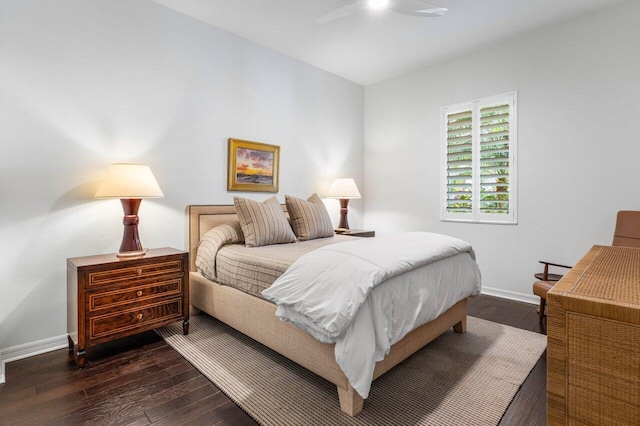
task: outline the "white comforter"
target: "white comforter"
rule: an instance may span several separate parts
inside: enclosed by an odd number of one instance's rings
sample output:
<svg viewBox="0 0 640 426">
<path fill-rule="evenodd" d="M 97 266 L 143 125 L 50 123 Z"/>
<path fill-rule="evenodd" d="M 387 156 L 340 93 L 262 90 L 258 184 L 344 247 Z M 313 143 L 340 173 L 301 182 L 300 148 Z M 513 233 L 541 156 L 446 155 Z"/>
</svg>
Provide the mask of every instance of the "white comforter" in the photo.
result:
<svg viewBox="0 0 640 426">
<path fill-rule="evenodd" d="M 412 232 L 368 239 L 362 239 L 325 246 L 302 256 L 261 295 L 278 305 L 276 314 L 283 320 L 292 322 L 325 343 L 335 343 L 335 358 L 355 390 L 365 399 L 369 394 L 375 363 L 383 359 L 393 344 L 400 340 L 411 330 L 434 319 L 464 297 L 480 294 L 481 278 L 471 245 L 461 240 L 438 234 L 419 232 Z"/>
</svg>

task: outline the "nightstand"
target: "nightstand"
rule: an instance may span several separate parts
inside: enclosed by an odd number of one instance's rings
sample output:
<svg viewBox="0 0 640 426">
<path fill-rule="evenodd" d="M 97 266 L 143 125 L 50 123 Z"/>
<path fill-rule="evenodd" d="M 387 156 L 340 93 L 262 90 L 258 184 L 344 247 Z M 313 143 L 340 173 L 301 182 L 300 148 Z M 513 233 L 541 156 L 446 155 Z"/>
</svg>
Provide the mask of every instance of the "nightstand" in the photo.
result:
<svg viewBox="0 0 640 426">
<path fill-rule="evenodd" d="M 341 232 L 336 231 L 337 234 L 345 235 L 349 236 L 366 237 L 375 237 L 375 231 L 363 230 L 353 229 L 349 229 Z"/>
<path fill-rule="evenodd" d="M 85 351 L 88 347 L 163 326 L 181 320 L 183 324 L 183 333 L 188 335 L 189 325 L 189 253 L 171 248 L 150 249 L 144 256 L 129 258 L 119 258 L 114 254 L 80 257 L 67 259 L 67 322 L 69 349 L 74 350 L 79 368 L 84 367 L 86 355 Z"/>
</svg>

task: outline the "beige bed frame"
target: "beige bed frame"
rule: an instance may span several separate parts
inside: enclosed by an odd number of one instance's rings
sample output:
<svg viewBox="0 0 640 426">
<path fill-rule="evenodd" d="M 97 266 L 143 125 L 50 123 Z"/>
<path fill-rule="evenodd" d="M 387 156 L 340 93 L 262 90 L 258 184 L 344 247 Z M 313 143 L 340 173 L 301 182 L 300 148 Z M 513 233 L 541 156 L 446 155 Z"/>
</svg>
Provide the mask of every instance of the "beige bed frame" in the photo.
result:
<svg viewBox="0 0 640 426">
<path fill-rule="evenodd" d="M 228 286 L 224 286 L 206 279 L 195 268 L 196 250 L 201 237 L 209 230 L 218 225 L 238 219 L 233 206 L 223 205 L 188 205 L 189 225 L 190 278 L 190 302 L 193 309 L 192 313 L 196 314 L 201 310 L 333 383 L 337 386 L 340 406 L 341 410 L 351 416 L 358 414 L 363 408 L 363 399 L 353 388 L 335 360 L 334 345 L 319 342 L 306 332 L 286 322 L 281 321 L 275 316 L 276 305 Z M 466 331 L 467 300 L 463 299 L 432 321 L 412 331 L 392 347 L 390 353 L 381 361 L 376 364 L 374 379 L 380 376 L 404 360 L 451 327 L 457 332 L 462 333 Z"/>
</svg>

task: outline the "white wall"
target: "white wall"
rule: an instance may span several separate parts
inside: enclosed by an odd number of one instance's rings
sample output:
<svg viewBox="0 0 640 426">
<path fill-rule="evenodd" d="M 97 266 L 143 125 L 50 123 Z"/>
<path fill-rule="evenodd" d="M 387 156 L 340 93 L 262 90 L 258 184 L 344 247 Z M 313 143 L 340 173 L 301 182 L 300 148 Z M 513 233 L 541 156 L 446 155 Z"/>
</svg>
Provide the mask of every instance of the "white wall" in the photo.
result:
<svg viewBox="0 0 640 426">
<path fill-rule="evenodd" d="M 517 38 L 511 41 L 365 88 L 365 227 L 381 234 L 401 230 L 424 230 L 452 235 L 467 240 L 474 245 L 483 275 L 483 285 L 498 294 L 529 297 L 534 273 L 540 271 L 539 258 L 572 265 L 594 244 L 610 244 L 617 210 L 626 209 L 640 210 L 640 198 L 638 194 L 640 147 L 637 125 L 640 114 L 640 26 L 636 23 L 640 12 L 640 2 L 629 2 L 606 12 L 584 17 Z M 513 90 L 518 90 L 518 222 L 517 226 L 450 223 L 439 221 L 440 154 L 440 106 Z"/>
<path fill-rule="evenodd" d="M 147 0 L 0 0 L 0 255 L 3 271 L 0 277 L 0 350 L 66 335 L 66 258 L 117 251 L 122 237 L 122 209 L 118 200 L 97 201 L 91 198 L 111 163 L 125 161 L 149 164 L 165 194 L 164 199 L 143 200 L 140 210 L 140 235 L 144 246 L 186 248 L 186 206 L 190 204 L 230 204 L 234 194 L 262 200 L 274 194 L 227 193 L 226 187 L 227 138 L 232 137 L 281 145 L 280 202 L 286 193 L 305 198 L 314 191 L 325 192 L 334 176 L 353 176 L 363 191 L 363 87 L 229 34 Z M 362 201 L 354 200 L 349 211 L 352 227 L 362 227 Z M 339 206 L 336 199 L 327 203 L 337 225 Z"/>
</svg>

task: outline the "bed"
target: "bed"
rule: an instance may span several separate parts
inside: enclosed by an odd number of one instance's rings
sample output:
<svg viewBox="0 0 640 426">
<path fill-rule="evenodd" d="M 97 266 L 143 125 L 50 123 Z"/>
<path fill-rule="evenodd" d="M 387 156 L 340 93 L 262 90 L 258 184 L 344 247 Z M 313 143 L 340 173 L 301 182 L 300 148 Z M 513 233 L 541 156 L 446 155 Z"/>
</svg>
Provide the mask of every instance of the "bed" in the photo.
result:
<svg viewBox="0 0 640 426">
<path fill-rule="evenodd" d="M 236 210 L 233 205 L 194 205 L 188 207 L 189 228 L 190 276 L 190 302 L 193 314 L 203 311 L 331 382 L 337 387 L 340 410 L 351 416 L 356 416 L 363 408 L 364 400 L 352 386 L 337 362 L 333 344 L 322 343 L 303 330 L 287 322 L 281 321 L 276 315 L 277 306 L 263 298 L 257 297 L 232 287 L 220 284 L 205 277 L 196 269 L 195 262 L 197 250 L 200 241 L 207 232 L 217 226 L 237 220 Z M 464 297 L 433 320 L 413 330 L 392 346 L 388 354 L 376 364 L 373 373 L 374 379 L 385 373 L 437 337 L 452 327 L 458 333 L 466 332 L 467 298 Z M 282 210 L 286 213 L 286 209 L 283 205 Z M 355 237 L 342 237 L 349 239 Z"/>
</svg>

